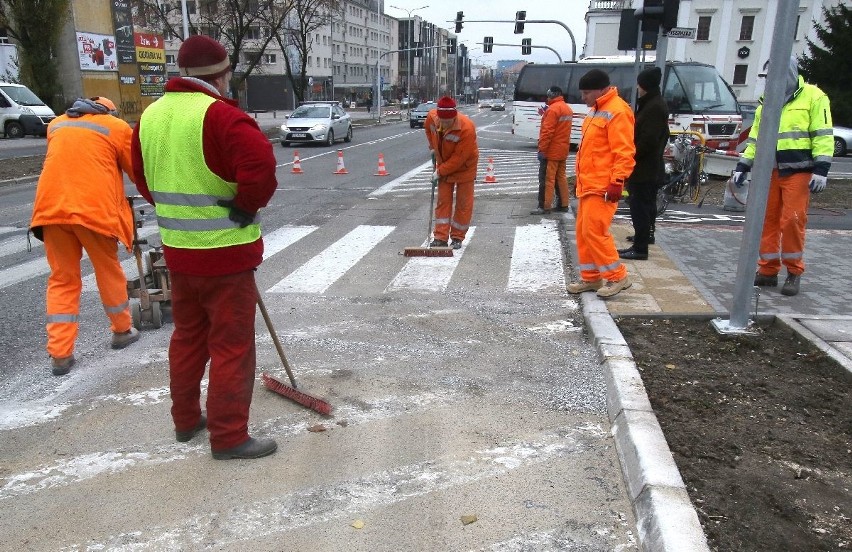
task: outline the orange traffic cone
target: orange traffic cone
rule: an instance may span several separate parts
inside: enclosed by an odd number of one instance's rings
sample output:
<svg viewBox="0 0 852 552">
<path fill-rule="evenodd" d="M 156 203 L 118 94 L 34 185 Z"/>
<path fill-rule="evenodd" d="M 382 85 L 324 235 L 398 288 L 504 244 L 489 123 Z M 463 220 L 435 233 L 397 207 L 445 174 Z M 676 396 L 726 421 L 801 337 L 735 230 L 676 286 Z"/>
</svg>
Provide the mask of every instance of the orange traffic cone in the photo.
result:
<svg viewBox="0 0 852 552">
<path fill-rule="evenodd" d="M 303 174 L 300 163 L 300 159 L 299 155 L 298 150 L 294 150 L 294 157 L 293 165 L 291 173 L 296 174 Z"/>
<path fill-rule="evenodd" d="M 382 153 L 378 153 L 378 166 L 377 173 L 373 174 L 376 176 L 388 176 L 389 172 L 386 169 L 384 158 Z"/>
<path fill-rule="evenodd" d="M 489 156 L 487 166 L 486 175 L 484 181 L 486 183 L 497 183 L 496 175 L 495 177 L 494 173 L 493 158 Z"/>
<path fill-rule="evenodd" d="M 345 168 L 343 156 L 343 150 L 338 150 L 337 168 L 333 174 L 348 174 L 348 170 Z"/>
</svg>

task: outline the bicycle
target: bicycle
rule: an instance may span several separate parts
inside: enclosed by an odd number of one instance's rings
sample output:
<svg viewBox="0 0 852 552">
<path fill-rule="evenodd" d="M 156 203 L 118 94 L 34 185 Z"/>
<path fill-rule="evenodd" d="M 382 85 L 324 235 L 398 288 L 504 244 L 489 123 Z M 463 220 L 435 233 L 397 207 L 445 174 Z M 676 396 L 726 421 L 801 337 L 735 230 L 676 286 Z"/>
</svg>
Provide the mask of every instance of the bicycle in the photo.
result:
<svg viewBox="0 0 852 552">
<path fill-rule="evenodd" d="M 673 201 L 684 203 L 696 203 L 700 195 L 701 186 L 707 184 L 708 176 L 703 167 L 703 154 L 718 151 L 703 145 L 703 138 L 700 134 L 692 132 L 678 132 L 668 145 L 664 154 L 665 166 L 665 175 L 664 182 L 657 192 L 657 215 L 664 213 L 669 203 Z"/>
</svg>

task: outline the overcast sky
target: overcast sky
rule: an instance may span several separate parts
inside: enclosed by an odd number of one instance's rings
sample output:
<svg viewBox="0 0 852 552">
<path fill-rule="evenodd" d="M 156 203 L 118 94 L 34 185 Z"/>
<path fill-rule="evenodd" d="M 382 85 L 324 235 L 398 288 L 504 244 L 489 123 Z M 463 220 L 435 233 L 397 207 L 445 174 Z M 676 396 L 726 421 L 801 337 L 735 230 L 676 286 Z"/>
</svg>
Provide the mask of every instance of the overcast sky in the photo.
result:
<svg viewBox="0 0 852 552">
<path fill-rule="evenodd" d="M 474 20 L 501 20 L 514 21 L 516 11 L 525 9 L 527 20 L 554 20 L 565 24 L 572 32 L 576 42 L 576 54 L 579 59 L 585 40 L 585 14 L 589 4 L 589 0 L 478 0 L 474 1 L 450 0 L 385 0 L 385 12 L 389 15 L 398 18 L 408 17 L 408 11 L 436 25 L 453 31 L 457 11 L 464 11 L 464 26 L 458 38 L 472 50 L 470 56 L 487 65 L 494 65 L 498 60 L 519 59 L 540 63 L 558 63 L 557 56 L 550 50 L 534 46 L 547 46 L 557 51 L 564 61 L 571 60 L 572 48 L 570 35 L 561 25 L 554 23 L 526 23 L 524 35 L 514 35 L 514 23 L 470 23 Z M 494 46 L 492 55 L 483 53 L 481 43 L 485 36 L 492 36 L 495 44 L 500 43 L 518 45 L 514 47 Z M 531 56 L 522 56 L 520 46 L 522 38 L 531 38 L 533 47 Z M 424 9 L 415 9 L 423 6 L 429 6 Z"/>
</svg>

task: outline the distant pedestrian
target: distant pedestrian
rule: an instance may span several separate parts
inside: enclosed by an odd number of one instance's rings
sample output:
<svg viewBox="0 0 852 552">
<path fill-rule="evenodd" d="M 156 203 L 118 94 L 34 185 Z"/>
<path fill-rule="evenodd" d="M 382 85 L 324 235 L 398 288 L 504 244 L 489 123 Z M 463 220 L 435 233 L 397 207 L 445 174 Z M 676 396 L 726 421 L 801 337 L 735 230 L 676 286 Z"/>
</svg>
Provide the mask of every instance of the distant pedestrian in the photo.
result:
<svg viewBox="0 0 852 552">
<path fill-rule="evenodd" d="M 451 246 L 455 249 L 461 248 L 472 218 L 474 202 L 474 182 L 476 178 L 479 154 L 475 124 L 466 116 L 457 112 L 455 100 L 448 96 L 443 96 L 437 103 L 436 115 L 439 125 L 436 131 L 434 148 L 435 156 L 435 169 L 431 178 L 438 183 L 438 197 L 435 212 L 434 240 L 429 245 L 433 247 L 446 247 L 451 238 Z"/>
<path fill-rule="evenodd" d="M 542 116 L 538 141 L 539 179 L 538 206 L 531 214 L 538 215 L 550 213 L 555 190 L 559 203 L 556 210 L 567 211 L 569 207 L 569 196 L 566 173 L 566 161 L 569 154 L 573 112 L 570 107 L 564 100 L 562 88 L 554 85 L 547 90 L 547 107 Z"/>
<path fill-rule="evenodd" d="M 114 102 L 103 96 L 76 100 L 68 110 L 49 124 L 47 131 L 47 154 L 37 187 L 30 228 L 36 238 L 43 240 L 50 271 L 47 284 L 47 350 L 51 358 L 52 374 L 59 376 L 67 374 L 75 363 L 74 348 L 78 333 L 80 300 L 82 289 L 81 268 L 82 250 L 86 251 L 95 273 L 97 286 L 112 331 L 111 348 L 121 349 L 139 339 L 139 331 L 132 327 L 126 277 L 118 259 L 117 243 L 121 243 L 130 251 L 133 238 L 133 215 L 124 191 L 123 172 L 132 175 L 130 148 L 132 129 L 118 116 Z"/>
<path fill-rule="evenodd" d="M 180 75 L 167 81 L 164 95 L 145 109 L 133 134 L 133 157 L 137 189 L 155 208 L 162 239 L 165 262 L 170 271 L 174 328 L 169 349 L 170 388 L 176 441 L 186 442 L 207 426 L 213 459 L 250 459 L 272 454 L 278 447 L 273 439 L 254 439 L 247 433 L 256 369 L 255 326 L 257 299 L 255 271 L 262 261 L 263 245 L 258 211 L 268 203 L 276 189 L 276 161 L 269 142 L 256 123 L 227 96 L 232 72 L 226 50 L 215 39 L 195 34 L 183 42 L 176 57 Z M 201 383 L 209 360 L 206 418 L 200 409 Z"/>
<path fill-rule="evenodd" d="M 637 78 L 637 89 L 638 95 L 634 134 L 635 156 L 635 166 L 627 184 L 631 220 L 634 228 L 633 246 L 619 251 L 620 258 L 630 260 L 644 260 L 648 258 L 648 247 L 653 238 L 654 221 L 657 215 L 656 200 L 657 192 L 665 175 L 663 155 L 670 134 L 668 124 L 668 107 L 661 94 L 660 85 L 662 74 L 660 67 L 653 67 L 640 72 Z"/>
<path fill-rule="evenodd" d="M 799 74 L 796 58 L 791 56 L 786 74 L 785 102 L 782 108 L 777 145 L 775 149 L 775 167 L 772 172 L 759 251 L 758 269 L 754 281 L 754 286 L 773 287 L 778 285 L 778 274 L 782 264 L 787 268 L 787 276 L 780 293 L 791 296 L 799 293 L 801 276 L 805 270 L 803 255 L 810 193 L 819 193 L 825 189 L 833 155 L 833 127 L 829 98 L 818 87 L 806 83 Z M 748 139 L 731 180 L 738 187 L 742 187 L 754 161 L 763 105 L 761 98 Z M 765 76 L 768 61 L 761 76 Z"/>
<path fill-rule="evenodd" d="M 581 141 L 577 157 L 577 179 L 576 194 L 578 201 L 575 233 L 579 260 L 580 280 L 571 283 L 566 287 L 571 294 L 597 290 L 598 297 L 610 297 L 631 286 L 626 267 L 621 263 L 610 228 L 626 181 L 635 166 L 634 117 L 631 107 L 618 96 L 617 88 L 611 86 L 608 74 L 600 69 L 591 69 L 580 78 L 579 86 L 583 100 L 590 109 L 583 122 Z"/>
</svg>

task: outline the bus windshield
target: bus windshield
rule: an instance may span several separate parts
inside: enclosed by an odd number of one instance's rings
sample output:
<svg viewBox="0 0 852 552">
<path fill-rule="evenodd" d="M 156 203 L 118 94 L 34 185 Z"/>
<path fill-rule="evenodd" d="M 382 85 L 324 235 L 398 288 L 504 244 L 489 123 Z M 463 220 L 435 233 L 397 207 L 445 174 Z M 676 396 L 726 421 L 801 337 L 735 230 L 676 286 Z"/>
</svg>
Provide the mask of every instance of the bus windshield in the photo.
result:
<svg viewBox="0 0 852 552">
<path fill-rule="evenodd" d="M 738 112 L 738 103 L 728 87 L 716 71 L 706 66 L 696 65 L 678 65 L 672 67 L 674 75 L 670 75 L 666 82 L 663 94 L 672 113 L 704 113 L 733 114 Z"/>
<path fill-rule="evenodd" d="M 493 88 L 489 87 L 484 87 L 477 90 L 477 101 L 480 107 L 491 107 L 493 99 L 495 98 L 495 93 Z"/>
</svg>

